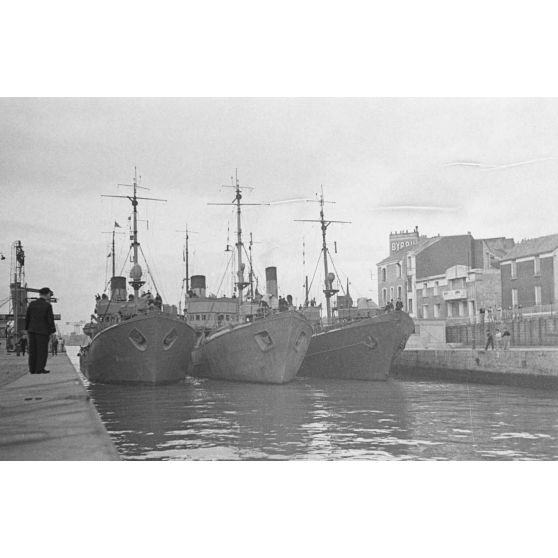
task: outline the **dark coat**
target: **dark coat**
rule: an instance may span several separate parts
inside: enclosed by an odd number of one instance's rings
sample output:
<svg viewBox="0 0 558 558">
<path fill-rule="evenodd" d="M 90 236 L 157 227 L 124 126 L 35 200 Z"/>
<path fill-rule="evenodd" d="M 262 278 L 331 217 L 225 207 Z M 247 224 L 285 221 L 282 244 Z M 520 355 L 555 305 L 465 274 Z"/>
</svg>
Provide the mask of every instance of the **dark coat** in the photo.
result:
<svg viewBox="0 0 558 558">
<path fill-rule="evenodd" d="M 45 335 L 49 335 L 56 332 L 53 312 L 51 304 L 44 299 L 40 298 L 39 299 L 32 301 L 27 308 L 25 327 L 28 333 L 35 333 Z"/>
</svg>

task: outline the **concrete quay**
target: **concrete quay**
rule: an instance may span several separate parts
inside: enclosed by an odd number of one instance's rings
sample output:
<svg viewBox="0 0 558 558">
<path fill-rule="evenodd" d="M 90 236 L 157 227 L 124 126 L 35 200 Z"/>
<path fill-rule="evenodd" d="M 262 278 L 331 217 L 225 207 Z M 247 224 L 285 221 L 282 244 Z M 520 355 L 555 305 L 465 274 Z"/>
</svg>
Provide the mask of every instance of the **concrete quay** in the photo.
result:
<svg viewBox="0 0 558 558">
<path fill-rule="evenodd" d="M 66 354 L 49 357 L 47 364 L 50 374 L 30 375 L 27 369 L 27 356 L 18 357 L 12 353 L 6 353 L 3 346 L 0 355 L 0 460 L 33 461 L 51 460 L 56 461 L 68 460 L 73 461 L 119 460 L 118 453 L 95 408 L 81 380 Z"/>
<path fill-rule="evenodd" d="M 392 372 L 395 377 L 416 378 L 426 378 L 496 384 L 514 385 L 558 389 L 558 347 L 549 347 L 513 348 L 509 350 L 477 350 L 469 348 L 454 348 L 448 346 L 432 348 L 406 348 L 393 363 Z"/>
</svg>

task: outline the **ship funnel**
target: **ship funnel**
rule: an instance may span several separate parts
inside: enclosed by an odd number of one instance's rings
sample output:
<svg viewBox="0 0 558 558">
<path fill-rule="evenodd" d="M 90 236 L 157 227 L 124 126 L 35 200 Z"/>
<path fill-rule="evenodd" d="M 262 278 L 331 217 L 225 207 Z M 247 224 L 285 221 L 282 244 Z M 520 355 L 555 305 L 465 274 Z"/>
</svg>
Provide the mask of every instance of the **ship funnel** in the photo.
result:
<svg viewBox="0 0 558 558">
<path fill-rule="evenodd" d="M 272 295 L 277 298 L 278 294 L 277 281 L 277 267 L 268 267 L 265 269 L 266 281 L 266 292 L 268 295 Z"/>
<path fill-rule="evenodd" d="M 190 279 L 191 290 L 195 296 L 202 297 L 206 297 L 206 277 L 202 275 L 193 275 Z"/>
<path fill-rule="evenodd" d="M 127 298 L 127 294 L 126 277 L 120 276 L 116 276 L 111 278 L 110 287 L 111 297 L 111 301 L 118 301 L 125 302 Z"/>
</svg>

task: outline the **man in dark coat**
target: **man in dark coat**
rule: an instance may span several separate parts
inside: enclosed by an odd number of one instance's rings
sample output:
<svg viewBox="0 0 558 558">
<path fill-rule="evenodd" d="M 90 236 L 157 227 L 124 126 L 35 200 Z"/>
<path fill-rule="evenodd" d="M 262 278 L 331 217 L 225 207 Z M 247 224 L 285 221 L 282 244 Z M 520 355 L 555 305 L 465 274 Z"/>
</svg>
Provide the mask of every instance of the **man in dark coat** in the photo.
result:
<svg viewBox="0 0 558 558">
<path fill-rule="evenodd" d="M 39 291 L 40 298 L 31 302 L 27 309 L 25 328 L 28 335 L 29 370 L 31 374 L 50 373 L 45 368 L 48 356 L 48 347 L 50 335 L 56 331 L 52 307 L 50 303 L 50 299 L 53 293 L 49 288 L 45 287 Z"/>
</svg>

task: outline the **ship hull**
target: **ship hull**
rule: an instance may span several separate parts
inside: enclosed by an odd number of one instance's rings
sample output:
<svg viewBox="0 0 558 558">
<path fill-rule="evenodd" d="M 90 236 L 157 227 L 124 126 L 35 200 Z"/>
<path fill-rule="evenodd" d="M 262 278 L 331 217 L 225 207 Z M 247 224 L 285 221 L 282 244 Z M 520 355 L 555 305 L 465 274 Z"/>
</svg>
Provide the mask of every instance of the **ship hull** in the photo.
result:
<svg viewBox="0 0 558 558">
<path fill-rule="evenodd" d="M 180 381 L 185 377 L 195 340 L 195 332 L 187 323 L 172 316 L 159 313 L 143 316 L 138 316 L 106 328 L 95 335 L 88 346 L 81 349 L 80 370 L 91 382 L 127 384 L 167 384 Z"/>
<path fill-rule="evenodd" d="M 414 323 L 407 313 L 397 311 L 370 318 L 351 322 L 343 326 L 313 335 L 305 358 L 298 374 L 300 376 L 368 380 L 386 380 L 389 375 L 393 360 L 404 348 L 408 338 L 414 330 Z"/>
<path fill-rule="evenodd" d="M 236 381 L 281 384 L 292 381 L 296 376 L 309 346 L 312 333 L 311 324 L 298 312 L 283 312 L 256 321 L 215 332 L 202 340 L 194 351 L 191 373 L 196 376 Z"/>
</svg>

